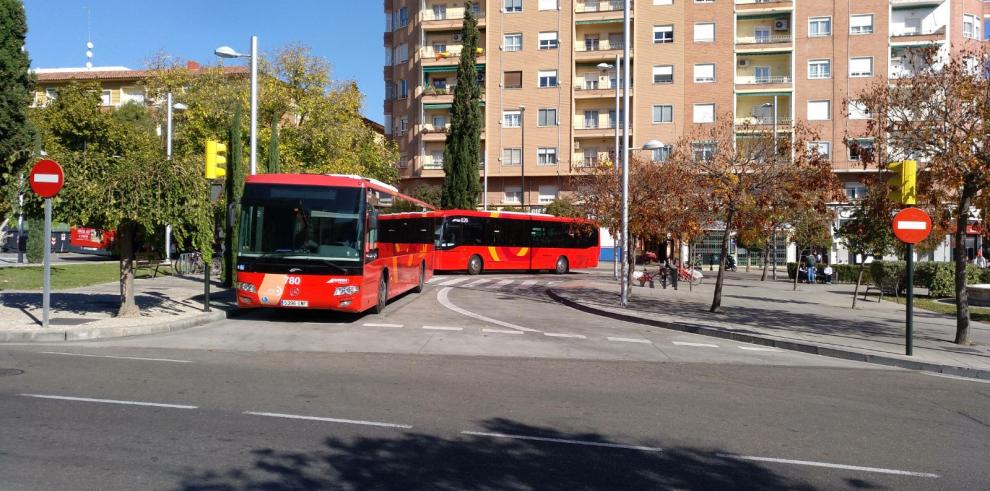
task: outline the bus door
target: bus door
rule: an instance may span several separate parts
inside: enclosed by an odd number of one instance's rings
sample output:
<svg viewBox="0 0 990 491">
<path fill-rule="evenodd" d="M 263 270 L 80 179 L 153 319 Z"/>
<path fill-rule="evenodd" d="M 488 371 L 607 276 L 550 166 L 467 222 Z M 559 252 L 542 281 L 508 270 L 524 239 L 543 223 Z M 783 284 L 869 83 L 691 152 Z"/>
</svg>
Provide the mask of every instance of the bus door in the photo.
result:
<svg viewBox="0 0 990 491">
<path fill-rule="evenodd" d="M 530 219 L 490 218 L 488 222 L 488 228 L 492 238 L 488 254 L 492 256 L 493 262 L 485 265 L 489 269 L 500 269 L 523 270 L 530 269 L 531 252 L 530 239 Z"/>
</svg>

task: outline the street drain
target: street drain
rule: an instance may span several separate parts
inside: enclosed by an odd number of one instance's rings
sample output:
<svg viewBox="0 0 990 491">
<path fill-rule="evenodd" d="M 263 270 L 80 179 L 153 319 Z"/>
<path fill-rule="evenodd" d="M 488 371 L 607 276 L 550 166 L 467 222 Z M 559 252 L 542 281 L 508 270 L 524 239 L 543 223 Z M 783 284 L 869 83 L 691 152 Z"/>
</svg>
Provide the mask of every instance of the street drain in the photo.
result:
<svg viewBox="0 0 990 491">
<path fill-rule="evenodd" d="M 13 376 L 23 374 L 24 372 L 23 370 L 8 368 L 0 368 L 0 376 Z"/>
</svg>

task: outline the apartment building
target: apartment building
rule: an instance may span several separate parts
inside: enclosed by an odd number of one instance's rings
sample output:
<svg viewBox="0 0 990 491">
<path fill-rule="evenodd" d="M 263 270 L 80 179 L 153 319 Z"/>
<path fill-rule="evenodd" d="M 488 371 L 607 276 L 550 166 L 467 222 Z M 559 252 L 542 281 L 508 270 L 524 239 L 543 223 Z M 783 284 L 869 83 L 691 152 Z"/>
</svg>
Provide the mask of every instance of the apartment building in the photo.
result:
<svg viewBox="0 0 990 491">
<path fill-rule="evenodd" d="M 806 121 L 820 136 L 813 145 L 828 156 L 852 199 L 864 191 L 856 176 L 862 168 L 843 140 L 865 130 L 867 116 L 855 106 L 842 108 L 843 102 L 877 79 L 902 76 L 911 67 L 904 53 L 912 46 L 936 46 L 948 52 L 983 39 L 984 3 L 978 0 L 635 0 L 631 11 L 631 149 L 641 148 L 645 141 L 673 142 L 693 128 L 729 115 L 738 123 L 748 121 L 788 135 L 796 120 Z M 600 64 L 614 65 L 623 48 L 623 0 L 481 0 L 473 6 L 482 33 L 478 61 L 485 117 L 482 174 L 487 170 L 487 202 L 491 208 L 524 204 L 537 210 L 560 194 L 574 191 L 570 178 L 614 149 L 614 127 L 622 118 L 615 113 L 614 94 L 617 78 L 614 68 L 599 68 Z M 438 184 L 442 178 L 443 149 L 459 54 L 464 4 L 458 0 L 385 0 L 385 128 L 401 147 L 400 176 L 405 190 L 419 183 Z M 652 150 L 652 158 L 664 158 L 666 149 Z M 700 155 L 709 149 L 700 141 L 695 148 Z"/>
</svg>

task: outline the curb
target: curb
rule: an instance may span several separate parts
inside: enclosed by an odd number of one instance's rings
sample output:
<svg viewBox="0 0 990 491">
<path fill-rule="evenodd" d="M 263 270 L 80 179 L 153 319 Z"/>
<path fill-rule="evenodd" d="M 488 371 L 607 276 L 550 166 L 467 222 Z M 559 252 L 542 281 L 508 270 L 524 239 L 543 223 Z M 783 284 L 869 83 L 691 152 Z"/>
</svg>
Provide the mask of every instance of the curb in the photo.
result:
<svg viewBox="0 0 990 491">
<path fill-rule="evenodd" d="M 83 341 L 167 333 L 186 329 L 237 316 L 222 309 L 215 308 L 210 312 L 205 312 L 179 320 L 152 323 L 144 325 L 113 327 L 101 327 L 39 331 L 0 331 L 0 343 L 17 343 Z"/>
<path fill-rule="evenodd" d="M 805 342 L 780 340 L 756 335 L 731 332 L 717 328 L 691 325 L 645 318 L 592 307 L 567 298 L 557 293 L 551 288 L 547 288 L 546 292 L 552 299 L 571 308 L 593 314 L 618 320 L 683 332 L 777 348 L 786 350 L 818 355 L 846 360 L 863 362 L 912 370 L 933 372 L 948 375 L 985 380 L 990 380 L 990 370 L 985 370 L 909 360 L 883 355 L 876 355 L 849 350 L 821 346 Z"/>
</svg>

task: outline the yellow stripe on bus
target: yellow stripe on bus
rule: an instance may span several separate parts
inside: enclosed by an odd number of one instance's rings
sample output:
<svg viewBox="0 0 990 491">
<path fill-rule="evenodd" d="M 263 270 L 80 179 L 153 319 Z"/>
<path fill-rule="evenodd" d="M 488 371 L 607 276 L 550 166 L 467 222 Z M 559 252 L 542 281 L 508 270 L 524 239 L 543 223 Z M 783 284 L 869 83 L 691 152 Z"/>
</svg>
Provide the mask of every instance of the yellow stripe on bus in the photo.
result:
<svg viewBox="0 0 990 491">
<path fill-rule="evenodd" d="M 528 247 L 523 247 L 516 253 L 517 257 L 522 257 L 524 256 L 528 253 L 529 249 Z"/>
<path fill-rule="evenodd" d="M 500 259 L 497 252 L 495 247 L 488 247 L 488 250 L 490 254 L 494 261 L 498 262 Z"/>
</svg>

